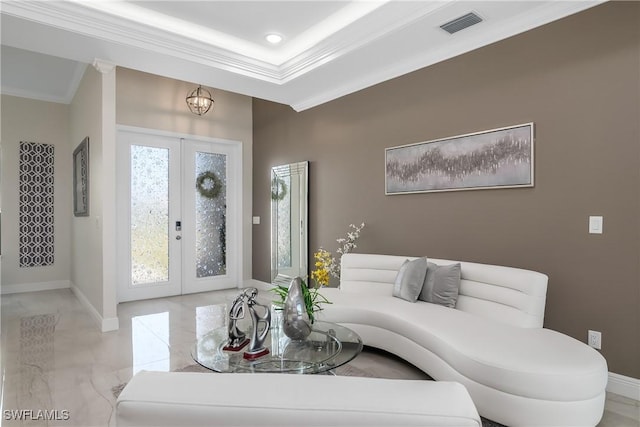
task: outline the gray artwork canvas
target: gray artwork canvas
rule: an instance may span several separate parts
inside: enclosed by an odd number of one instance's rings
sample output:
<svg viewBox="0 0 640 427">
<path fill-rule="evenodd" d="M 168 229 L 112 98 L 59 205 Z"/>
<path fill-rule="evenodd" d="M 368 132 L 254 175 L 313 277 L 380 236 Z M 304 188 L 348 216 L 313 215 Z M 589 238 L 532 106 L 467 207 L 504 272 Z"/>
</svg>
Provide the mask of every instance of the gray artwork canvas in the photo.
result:
<svg viewBox="0 0 640 427">
<path fill-rule="evenodd" d="M 385 162 L 385 194 L 390 195 L 423 192 L 529 187 L 534 186 L 533 149 L 533 123 L 519 125 L 448 138 L 386 149 Z"/>
</svg>

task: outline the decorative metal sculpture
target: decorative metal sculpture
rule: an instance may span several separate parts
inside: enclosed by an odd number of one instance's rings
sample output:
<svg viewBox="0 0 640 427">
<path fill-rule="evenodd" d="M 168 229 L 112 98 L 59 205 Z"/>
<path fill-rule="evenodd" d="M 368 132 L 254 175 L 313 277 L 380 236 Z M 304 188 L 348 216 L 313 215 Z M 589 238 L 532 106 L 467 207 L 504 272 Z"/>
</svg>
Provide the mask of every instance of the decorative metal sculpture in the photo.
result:
<svg viewBox="0 0 640 427">
<path fill-rule="evenodd" d="M 228 330 L 229 340 L 226 346 L 223 347 L 223 350 L 230 351 L 238 351 L 245 347 L 250 341 L 246 336 L 246 334 L 237 327 L 237 321 L 244 318 L 245 313 L 244 309 L 245 301 L 248 297 L 246 294 L 250 289 L 256 289 L 254 288 L 248 288 L 237 296 L 233 303 L 229 313 L 229 319 Z"/>
<path fill-rule="evenodd" d="M 250 347 L 243 355 L 244 358 L 250 360 L 256 359 L 269 353 L 269 349 L 264 346 L 264 342 L 269 331 L 271 320 L 271 312 L 268 306 L 259 303 L 255 300 L 258 293 L 257 288 L 248 288 L 247 291 L 251 291 L 248 297 L 247 305 L 251 316 L 253 328 Z M 256 309 L 256 307 L 262 307 L 263 313 L 259 314 Z M 261 331 L 259 327 L 261 323 L 263 327 L 262 327 Z"/>
<path fill-rule="evenodd" d="M 264 346 L 264 342 L 269 331 L 271 322 L 271 315 L 270 308 L 265 305 L 259 304 L 256 299 L 258 292 L 257 288 L 247 288 L 237 296 L 233 303 L 229 313 L 229 324 L 228 328 L 229 340 L 222 350 L 231 351 L 239 351 L 251 342 L 249 349 L 243 355 L 244 359 L 252 360 L 256 359 L 269 353 L 269 350 Z M 252 322 L 252 326 L 251 339 L 247 338 L 245 333 L 238 328 L 237 321 L 244 318 L 245 314 L 245 304 L 247 305 Z M 256 306 L 261 307 L 264 311 L 261 315 L 256 311 Z"/>
</svg>

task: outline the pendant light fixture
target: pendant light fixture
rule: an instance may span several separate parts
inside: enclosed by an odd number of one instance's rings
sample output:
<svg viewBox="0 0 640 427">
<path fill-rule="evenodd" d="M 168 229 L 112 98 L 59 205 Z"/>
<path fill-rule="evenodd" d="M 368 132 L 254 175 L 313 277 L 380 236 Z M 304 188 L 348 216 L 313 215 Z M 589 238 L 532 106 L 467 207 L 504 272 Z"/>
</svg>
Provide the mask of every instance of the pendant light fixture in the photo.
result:
<svg viewBox="0 0 640 427">
<path fill-rule="evenodd" d="M 186 97 L 186 102 L 191 112 L 197 115 L 201 116 L 208 112 L 214 102 L 210 92 L 200 86 L 194 90 Z"/>
</svg>

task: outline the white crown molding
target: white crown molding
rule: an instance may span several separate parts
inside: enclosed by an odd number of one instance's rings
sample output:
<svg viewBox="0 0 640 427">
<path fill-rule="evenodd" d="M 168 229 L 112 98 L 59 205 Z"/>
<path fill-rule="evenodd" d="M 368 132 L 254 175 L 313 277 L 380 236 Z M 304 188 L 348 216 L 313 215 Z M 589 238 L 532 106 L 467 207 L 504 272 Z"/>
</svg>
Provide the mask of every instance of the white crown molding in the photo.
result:
<svg viewBox="0 0 640 427">
<path fill-rule="evenodd" d="M 71 103 L 80 84 L 85 71 L 88 65 L 84 63 L 77 63 L 65 94 L 61 96 L 57 96 L 40 92 L 31 91 L 2 84 L 0 91 L 3 95 L 13 96 L 23 98 L 32 99 L 40 101 L 64 104 L 69 104 Z"/>
<path fill-rule="evenodd" d="M 84 50 L 57 51 L 57 55 L 78 61 L 91 62 L 85 55 L 93 50 L 122 66 L 188 81 L 195 81 L 215 87 L 291 105 L 298 112 L 382 82 L 470 51 L 592 7 L 607 0 L 561 1 L 544 1 L 526 9 L 518 15 L 491 23 L 491 16 L 483 23 L 451 36 L 442 43 L 434 46 L 415 36 L 415 29 L 422 25 L 439 32 L 435 20 L 465 8 L 456 0 L 437 2 L 385 2 L 344 25 L 337 25 L 333 34 L 323 38 L 313 35 L 309 39 L 319 40 L 315 44 L 278 65 L 186 36 L 129 20 L 88 6 L 88 1 L 10 1 L 2 3 L 2 14 L 13 19 L 12 25 L 27 20 L 35 27 L 64 30 L 76 37 Z M 358 64 L 369 63 L 388 39 L 400 40 L 407 33 L 406 43 L 400 53 L 391 60 L 378 61 L 379 65 L 366 68 Z M 36 49 L 37 43 L 14 38 L 15 47 Z M 63 99 L 48 100 L 54 102 L 68 102 Z M 475 6 L 481 11 L 482 1 Z M 111 52 L 112 58 L 103 52 Z"/>
<path fill-rule="evenodd" d="M 324 90 L 319 94 L 313 94 L 291 102 L 291 107 L 298 112 L 311 108 L 374 85 L 429 66 L 463 54 L 573 14 L 605 2 L 609 0 L 591 0 L 579 2 L 564 1 L 538 8 L 516 17 L 503 25 L 493 27 L 479 32 L 480 28 L 470 28 L 467 32 L 452 36 L 449 43 L 440 45 L 436 50 L 426 50 L 419 55 L 413 55 L 404 61 L 391 63 L 386 67 L 381 67 L 366 74 L 355 80 L 345 82 L 341 85 L 335 85 L 328 90 Z"/>
<path fill-rule="evenodd" d="M 412 3 L 416 7 L 411 13 L 403 12 L 400 16 L 390 19 L 388 9 L 380 8 L 374 17 L 370 17 L 366 22 L 357 23 L 347 30 L 336 33 L 329 38 L 285 62 L 280 68 L 282 82 L 286 83 L 311 71 L 325 64 L 359 49 L 367 45 L 397 32 L 422 19 L 426 16 L 446 6 L 448 2 L 428 2 L 425 6 L 418 2 Z"/>
<path fill-rule="evenodd" d="M 339 32 L 318 38 L 323 39 L 304 50 L 296 49 L 294 57 L 283 59 L 281 65 L 265 60 L 265 55 L 247 56 L 199 40 L 127 20 L 98 9 L 74 2 L 9 2 L 3 6 L 3 13 L 84 35 L 132 46 L 151 51 L 192 61 L 203 65 L 210 66 L 267 82 L 282 85 L 323 65 L 379 39 L 393 33 L 421 19 L 430 13 L 447 5 L 449 1 L 430 2 L 425 6 L 418 2 L 408 4 L 415 5 L 412 13 L 403 12 L 399 17 L 390 17 L 384 7 L 386 2 L 381 2 L 366 13 L 361 12 L 360 19 L 376 11 L 374 22 L 359 23 L 352 19 L 351 26 L 338 28 Z"/>
<path fill-rule="evenodd" d="M 279 83 L 277 67 L 271 64 L 235 53 L 215 46 L 138 23 L 119 18 L 84 6 L 80 3 L 27 1 L 29 2 L 7 2 L 2 4 L 2 13 L 8 15 L 72 32 L 78 34 L 179 58 L 273 83 Z"/>
<path fill-rule="evenodd" d="M 390 0 L 378 0 L 371 2 L 354 1 L 348 2 L 337 11 L 299 34 L 292 37 L 288 42 L 277 48 L 241 39 L 225 33 L 152 10 L 125 2 L 88 2 L 84 0 L 69 0 L 72 2 L 105 14 L 120 20 L 128 20 L 137 23 L 144 23 L 148 26 L 181 37 L 194 41 L 202 41 L 210 47 L 216 47 L 237 53 L 242 56 L 277 66 L 306 51 L 333 34 L 350 26 L 354 23 L 390 2 Z"/>
<path fill-rule="evenodd" d="M 56 96 L 54 95 L 31 91 L 19 88 L 10 87 L 4 84 L 2 84 L 0 91 L 2 95 L 13 96 L 23 98 L 31 99 L 40 101 L 56 103 L 63 104 L 68 104 L 70 103 L 67 96 Z"/>
<path fill-rule="evenodd" d="M 126 25 L 130 30 L 146 29 L 151 31 L 160 30 L 162 35 L 168 34 L 192 41 L 201 41 L 210 47 L 226 49 L 237 53 L 245 57 L 252 58 L 268 63 L 276 64 L 273 60 L 273 51 L 222 32 L 193 23 L 124 1 L 105 1 L 89 2 L 85 0 L 67 0 L 71 3 L 74 3 L 81 8 L 92 10 L 105 23 L 116 26 Z M 131 28 L 127 23 L 134 23 L 135 27 Z"/>
<path fill-rule="evenodd" d="M 75 69 L 68 88 L 67 93 L 65 97 L 66 104 L 70 104 L 72 102 L 75 95 L 79 87 L 85 72 L 87 68 L 87 64 L 83 63 L 78 63 Z"/>
<path fill-rule="evenodd" d="M 96 58 L 93 62 L 92 65 L 97 71 L 103 74 L 107 74 L 111 72 L 115 69 L 116 65 L 114 63 L 100 59 Z"/>
</svg>

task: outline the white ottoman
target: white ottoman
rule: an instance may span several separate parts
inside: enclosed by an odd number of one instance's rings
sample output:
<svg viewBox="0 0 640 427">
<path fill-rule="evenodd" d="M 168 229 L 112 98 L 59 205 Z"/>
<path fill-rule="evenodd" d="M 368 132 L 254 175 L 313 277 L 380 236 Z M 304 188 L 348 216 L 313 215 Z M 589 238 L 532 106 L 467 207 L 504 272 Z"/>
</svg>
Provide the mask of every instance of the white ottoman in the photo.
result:
<svg viewBox="0 0 640 427">
<path fill-rule="evenodd" d="M 116 407 L 117 426 L 183 426 L 297 426 L 465 426 L 482 427 L 479 415 L 466 389 L 459 383 L 317 375 L 276 374 L 143 372 L 135 375 L 119 396 Z"/>
</svg>

